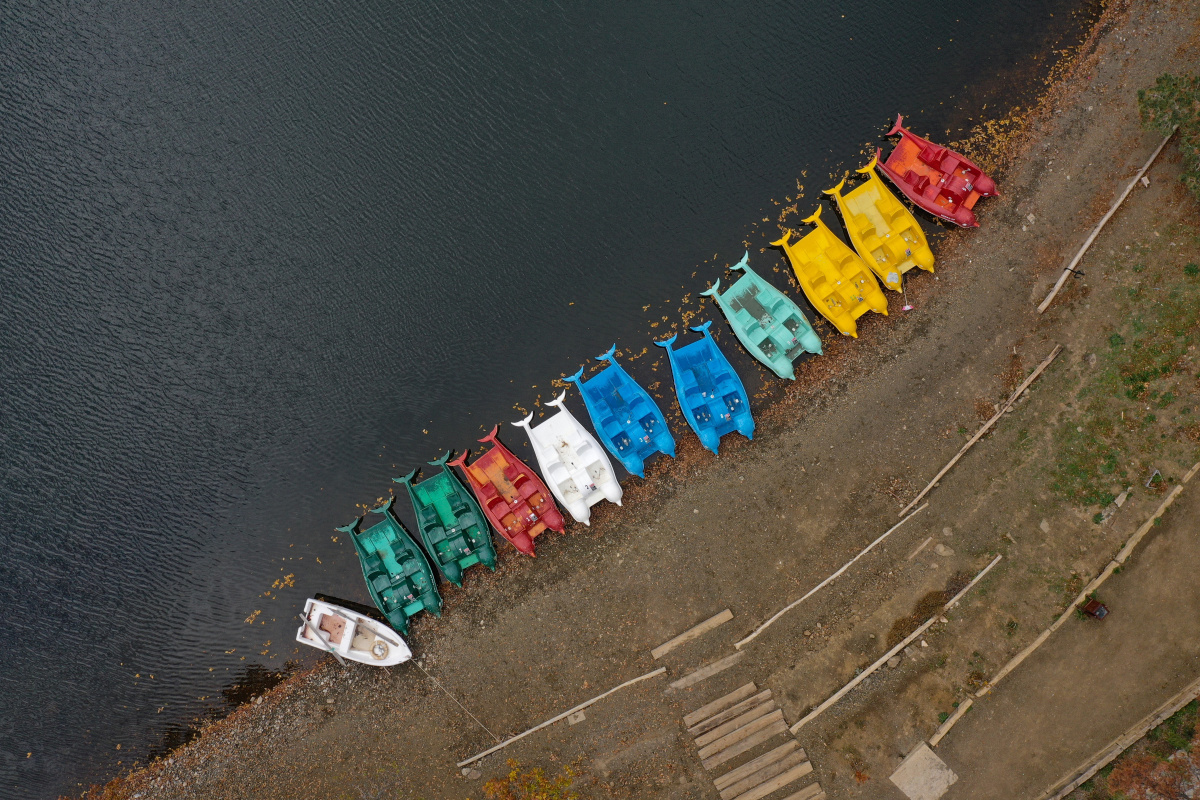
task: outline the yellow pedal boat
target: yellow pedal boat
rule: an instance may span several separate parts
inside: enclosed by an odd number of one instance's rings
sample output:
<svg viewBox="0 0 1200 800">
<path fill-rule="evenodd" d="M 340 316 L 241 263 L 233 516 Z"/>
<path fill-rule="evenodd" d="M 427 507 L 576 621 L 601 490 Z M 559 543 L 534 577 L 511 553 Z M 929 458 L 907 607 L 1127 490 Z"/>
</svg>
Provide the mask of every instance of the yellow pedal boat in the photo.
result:
<svg viewBox="0 0 1200 800">
<path fill-rule="evenodd" d="M 842 334 L 857 337 L 856 319 L 870 310 L 887 315 L 887 299 L 861 258 L 836 235 L 820 218 L 821 208 L 803 222 L 815 224 L 816 228 L 795 242 L 789 242 L 791 231 L 771 244 L 782 247 L 788 258 L 805 294 L 814 308 L 831 322 Z"/>
<path fill-rule="evenodd" d="M 875 169 L 878 159 L 874 156 L 867 165 L 857 171 L 867 176 L 864 183 L 843 195 L 841 191 L 845 183 L 845 179 L 832 189 L 824 191 L 835 198 L 850 238 L 861 257 L 889 290 L 902 291 L 901 276 L 915 266 L 933 272 L 934 257 L 923 232 L 914 216 L 884 184 Z"/>
</svg>

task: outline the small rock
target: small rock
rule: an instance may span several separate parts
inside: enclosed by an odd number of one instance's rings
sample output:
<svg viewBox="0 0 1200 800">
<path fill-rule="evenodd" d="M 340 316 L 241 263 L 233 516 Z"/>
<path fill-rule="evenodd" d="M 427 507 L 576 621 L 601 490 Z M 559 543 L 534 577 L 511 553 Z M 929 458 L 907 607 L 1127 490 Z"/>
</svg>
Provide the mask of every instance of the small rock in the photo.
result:
<svg viewBox="0 0 1200 800">
<path fill-rule="evenodd" d="M 928 647 L 928 645 L 926 641 L 921 639 L 920 643 L 921 647 Z"/>
<path fill-rule="evenodd" d="M 810 637 L 812 634 L 810 630 L 805 630 L 802 634 L 806 637 Z"/>
<path fill-rule="evenodd" d="M 1122 507 L 1127 500 L 1129 496 L 1129 488 L 1123 491 L 1116 497 L 1114 502 L 1117 507 Z"/>
<path fill-rule="evenodd" d="M 1045 533 L 1050 533 L 1050 525 L 1046 519 L 1042 519 L 1039 526 L 1041 530 Z"/>
<path fill-rule="evenodd" d="M 936 553 L 941 556 L 946 557 L 952 556 L 956 553 L 952 548 L 939 542 L 934 548 Z"/>
<path fill-rule="evenodd" d="M 943 528 L 942 533 L 943 535 L 948 537 L 953 535 L 953 529 L 947 526 Z"/>
<path fill-rule="evenodd" d="M 699 510 L 697 509 L 693 509 L 693 513 L 695 514 L 699 514 Z"/>
<path fill-rule="evenodd" d="M 897 655 L 890 658 L 886 663 L 888 667 L 893 669 L 899 666 L 902 660 L 900 656 Z"/>
<path fill-rule="evenodd" d="M 586 720 L 586 714 L 584 710 L 580 710 L 568 716 L 568 721 L 569 725 L 574 725 Z"/>
<path fill-rule="evenodd" d="M 869 638 L 871 639 L 875 639 L 876 638 L 875 634 L 869 634 Z"/>
<path fill-rule="evenodd" d="M 1095 353 L 1089 353 L 1087 356 L 1087 361 L 1090 365 L 1094 366 L 1097 362 L 1097 357 Z"/>
<path fill-rule="evenodd" d="M 482 773 L 478 770 L 473 768 L 468 772 L 467 777 L 472 780 L 477 780 L 482 777 Z"/>
<path fill-rule="evenodd" d="M 467 767 L 463 767 L 461 771 L 462 776 L 466 776 L 471 772 L 471 768 Z"/>
<path fill-rule="evenodd" d="M 939 619 L 941 623 L 946 624 L 948 623 L 948 619 L 943 616 Z"/>
<path fill-rule="evenodd" d="M 1027 221 L 1031 224 L 1035 222 L 1035 216 L 1032 212 L 1026 215 L 1026 217 Z"/>
</svg>

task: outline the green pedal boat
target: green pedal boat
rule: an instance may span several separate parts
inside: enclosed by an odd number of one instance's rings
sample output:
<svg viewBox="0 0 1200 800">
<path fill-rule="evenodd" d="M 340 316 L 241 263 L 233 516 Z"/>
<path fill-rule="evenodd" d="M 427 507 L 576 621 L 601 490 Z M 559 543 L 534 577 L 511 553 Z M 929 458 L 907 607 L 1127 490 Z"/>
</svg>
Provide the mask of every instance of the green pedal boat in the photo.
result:
<svg viewBox="0 0 1200 800">
<path fill-rule="evenodd" d="M 417 519 L 423 542 L 445 579 L 461 588 L 463 571 L 479 562 L 494 571 L 496 567 L 496 552 L 492 543 L 488 522 L 472 494 L 445 465 L 451 455 L 448 451 L 445 455 L 429 464 L 443 467 L 443 471 L 433 477 L 414 484 L 415 469 L 404 477 L 392 480 L 406 485 Z"/>
<path fill-rule="evenodd" d="M 752 355 L 782 378 L 795 380 L 793 361 L 804 352 L 822 354 L 821 342 L 805 315 L 793 301 L 749 268 L 747 252 L 739 263 L 731 268 L 745 272 L 726 292 L 720 293 L 720 280 L 702 294 L 714 298 L 741 342 Z"/>
<path fill-rule="evenodd" d="M 385 504 L 371 511 L 384 516 L 382 521 L 365 530 L 358 530 L 363 517 L 357 518 L 352 524 L 336 529 L 350 535 L 361 564 L 369 592 L 375 604 L 399 633 L 407 634 L 408 620 L 424 609 L 440 617 L 442 600 L 437 590 L 435 576 L 426 558 L 392 511 L 393 498 L 389 498 Z"/>
</svg>

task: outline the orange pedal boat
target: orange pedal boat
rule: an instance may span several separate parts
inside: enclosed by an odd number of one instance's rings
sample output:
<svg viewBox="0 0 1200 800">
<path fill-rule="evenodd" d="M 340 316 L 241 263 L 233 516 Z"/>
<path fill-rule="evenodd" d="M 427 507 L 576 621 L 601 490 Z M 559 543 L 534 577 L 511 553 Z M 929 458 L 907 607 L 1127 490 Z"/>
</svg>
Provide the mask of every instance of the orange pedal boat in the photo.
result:
<svg viewBox="0 0 1200 800">
<path fill-rule="evenodd" d="M 879 167 L 894 185 L 914 204 L 933 215 L 962 227 L 978 227 L 978 222 L 973 209 L 978 198 L 996 195 L 996 183 L 975 164 L 957 152 L 942 147 L 912 133 L 902 126 L 903 118 L 899 114 L 895 124 L 886 136 L 898 135 L 902 137 L 885 162 L 880 158 Z"/>
<path fill-rule="evenodd" d="M 521 552 L 534 557 L 534 538 L 548 528 L 561 533 L 564 529 L 564 520 L 548 489 L 536 473 L 503 445 L 497 438 L 498 427 L 494 427 L 490 433 L 478 441 L 493 444 L 492 448 L 478 457 L 474 463 L 467 465 L 468 450 L 447 464 L 459 467 L 463 471 L 485 514 L 497 532 Z"/>
</svg>

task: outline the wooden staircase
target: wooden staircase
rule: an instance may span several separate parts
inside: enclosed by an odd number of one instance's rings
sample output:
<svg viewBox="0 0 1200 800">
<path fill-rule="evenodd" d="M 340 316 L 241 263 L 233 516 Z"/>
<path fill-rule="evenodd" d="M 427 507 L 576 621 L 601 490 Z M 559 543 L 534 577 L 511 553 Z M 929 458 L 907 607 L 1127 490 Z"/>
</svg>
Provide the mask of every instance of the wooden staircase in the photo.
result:
<svg viewBox="0 0 1200 800">
<path fill-rule="evenodd" d="M 773 700 L 771 689 L 758 691 L 754 683 L 750 683 L 686 715 L 683 720 L 689 734 L 693 735 L 703 767 L 710 773 L 738 757 L 773 743 L 774 747 L 729 771 L 714 777 L 714 784 L 722 800 L 759 800 L 775 793 L 811 774 L 813 769 L 804 751 L 790 735 L 781 711 Z M 779 800 L 824 800 L 826 796 L 818 783 L 813 783 Z M 772 742 L 781 735 L 787 738 L 781 743 Z"/>
</svg>

